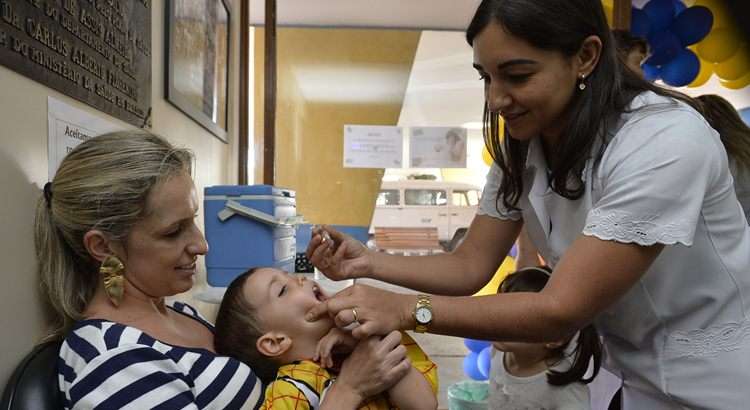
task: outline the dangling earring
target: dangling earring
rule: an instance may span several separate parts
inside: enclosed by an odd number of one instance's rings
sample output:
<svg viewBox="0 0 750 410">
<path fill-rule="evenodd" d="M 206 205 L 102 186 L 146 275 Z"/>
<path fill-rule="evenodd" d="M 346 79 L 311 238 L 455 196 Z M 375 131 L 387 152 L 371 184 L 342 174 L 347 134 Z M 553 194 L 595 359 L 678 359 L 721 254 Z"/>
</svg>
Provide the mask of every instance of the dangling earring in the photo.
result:
<svg viewBox="0 0 750 410">
<path fill-rule="evenodd" d="M 112 303 L 116 307 L 118 307 L 124 294 L 124 265 L 116 256 L 110 255 L 105 258 L 100 267 L 99 271 L 103 278 L 105 292 Z"/>
<path fill-rule="evenodd" d="M 584 81 L 585 79 L 585 74 L 581 73 L 583 74 L 580 74 L 580 82 L 578 85 L 579 90 L 583 91 L 584 90 L 586 89 L 586 85 Z"/>
</svg>

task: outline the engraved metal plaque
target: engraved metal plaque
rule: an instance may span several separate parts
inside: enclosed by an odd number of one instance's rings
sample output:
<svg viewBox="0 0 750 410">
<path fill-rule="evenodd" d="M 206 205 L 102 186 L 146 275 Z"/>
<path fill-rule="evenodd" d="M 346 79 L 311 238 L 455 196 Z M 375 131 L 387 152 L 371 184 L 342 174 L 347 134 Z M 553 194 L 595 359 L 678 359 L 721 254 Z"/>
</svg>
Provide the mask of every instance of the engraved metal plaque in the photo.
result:
<svg viewBox="0 0 750 410">
<path fill-rule="evenodd" d="M 0 0 L 0 64 L 36 81 L 86 103 L 100 110 L 139 127 L 145 124 L 150 114 L 151 100 L 151 0 Z"/>
</svg>

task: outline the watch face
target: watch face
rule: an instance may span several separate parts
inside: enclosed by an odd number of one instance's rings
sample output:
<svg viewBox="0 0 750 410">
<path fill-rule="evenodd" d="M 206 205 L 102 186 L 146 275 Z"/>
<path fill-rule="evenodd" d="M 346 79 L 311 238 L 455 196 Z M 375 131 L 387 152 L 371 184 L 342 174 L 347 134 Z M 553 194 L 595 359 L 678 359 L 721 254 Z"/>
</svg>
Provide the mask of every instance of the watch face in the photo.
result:
<svg viewBox="0 0 750 410">
<path fill-rule="evenodd" d="M 432 313 L 430 309 L 426 308 L 419 308 L 416 312 L 415 317 L 418 323 L 423 324 L 428 323 L 431 321 L 432 317 Z"/>
</svg>

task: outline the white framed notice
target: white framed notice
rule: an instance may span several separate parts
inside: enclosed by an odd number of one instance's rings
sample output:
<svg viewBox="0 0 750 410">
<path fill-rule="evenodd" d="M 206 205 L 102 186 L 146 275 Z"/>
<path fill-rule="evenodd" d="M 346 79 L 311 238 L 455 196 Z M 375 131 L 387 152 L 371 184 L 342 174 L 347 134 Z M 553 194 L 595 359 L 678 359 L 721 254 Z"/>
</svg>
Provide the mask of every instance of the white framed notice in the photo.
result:
<svg viewBox="0 0 750 410">
<path fill-rule="evenodd" d="M 401 127 L 388 126 L 344 125 L 344 150 L 343 167 L 348 168 L 403 168 L 403 132 Z"/>
<path fill-rule="evenodd" d="M 85 111 L 50 96 L 48 102 L 48 179 L 52 180 L 56 171 L 65 155 L 78 145 L 86 140 L 103 133 L 133 129 L 133 127 L 108 120 Z"/>
<path fill-rule="evenodd" d="M 467 148 L 467 132 L 465 128 L 453 127 L 410 127 L 409 148 L 409 168 L 466 168 Z"/>
</svg>

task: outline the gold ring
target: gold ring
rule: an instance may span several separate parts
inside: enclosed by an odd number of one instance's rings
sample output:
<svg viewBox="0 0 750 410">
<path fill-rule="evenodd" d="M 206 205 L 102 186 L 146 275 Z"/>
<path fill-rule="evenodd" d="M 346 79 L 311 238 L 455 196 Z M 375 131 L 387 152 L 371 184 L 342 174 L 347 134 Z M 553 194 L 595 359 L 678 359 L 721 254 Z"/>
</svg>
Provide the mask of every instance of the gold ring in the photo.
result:
<svg viewBox="0 0 750 410">
<path fill-rule="evenodd" d="M 355 307 L 351 309 L 354 319 L 352 323 L 356 323 L 358 326 L 359 324 L 357 312 Z"/>
</svg>

